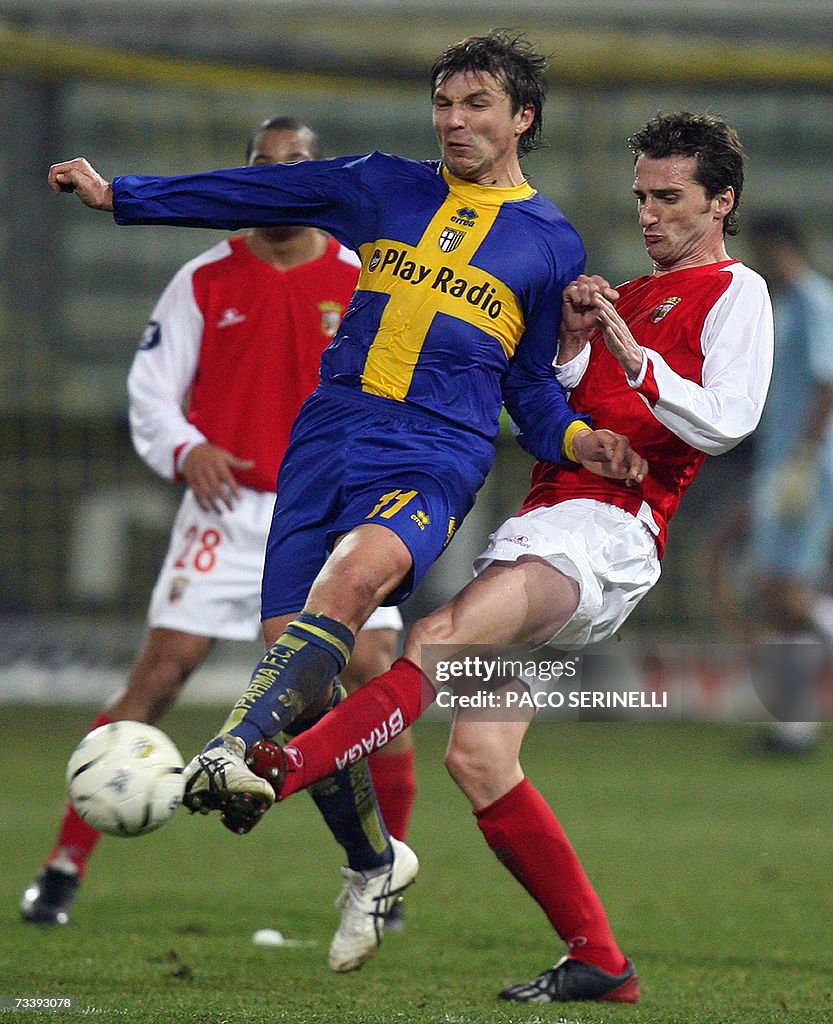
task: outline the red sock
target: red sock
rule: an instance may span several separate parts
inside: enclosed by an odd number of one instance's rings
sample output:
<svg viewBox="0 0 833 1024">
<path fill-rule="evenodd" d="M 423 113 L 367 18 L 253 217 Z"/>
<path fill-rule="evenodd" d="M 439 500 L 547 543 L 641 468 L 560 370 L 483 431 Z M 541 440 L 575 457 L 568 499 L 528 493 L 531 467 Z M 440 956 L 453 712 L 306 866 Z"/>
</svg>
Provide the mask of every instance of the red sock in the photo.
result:
<svg viewBox="0 0 833 1024">
<path fill-rule="evenodd" d="M 85 874 L 87 861 L 100 839 L 101 833 L 88 824 L 79 816 L 70 803 L 67 803 L 56 843 L 46 862 L 45 866 L 70 859 L 78 870 L 78 877 L 82 878 Z M 103 711 L 94 720 L 88 731 L 109 723 L 115 720 Z"/>
<path fill-rule="evenodd" d="M 390 834 L 401 841 L 405 840 L 416 793 L 416 778 L 414 769 L 415 751 L 411 749 L 402 753 L 389 753 L 385 750 L 375 752 L 368 759 L 375 791 L 381 813 Z"/>
<path fill-rule="evenodd" d="M 368 755 L 391 740 L 414 722 L 435 698 L 435 691 L 417 665 L 405 658 L 400 658 L 383 674 L 369 681 L 322 717 L 320 721 L 297 737 L 285 749 L 290 769 L 281 794 L 284 798 L 305 787 Z"/>
<path fill-rule="evenodd" d="M 484 809 L 474 812 L 487 843 L 499 859 L 538 903 L 575 958 L 592 963 L 611 973 L 618 974 L 626 970 L 626 960 L 614 938 L 604 909 L 566 835 L 550 807 L 526 777 L 505 795 Z"/>
</svg>

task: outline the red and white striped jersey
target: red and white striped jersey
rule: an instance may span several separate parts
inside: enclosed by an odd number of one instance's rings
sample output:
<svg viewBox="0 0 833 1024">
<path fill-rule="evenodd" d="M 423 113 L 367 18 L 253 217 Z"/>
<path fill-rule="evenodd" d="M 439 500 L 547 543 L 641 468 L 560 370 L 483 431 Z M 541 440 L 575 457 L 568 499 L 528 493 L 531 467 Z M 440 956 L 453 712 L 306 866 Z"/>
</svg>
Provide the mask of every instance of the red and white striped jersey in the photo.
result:
<svg viewBox="0 0 833 1024">
<path fill-rule="evenodd" d="M 253 254 L 242 235 L 224 241 L 182 266 L 161 295 L 141 340 L 128 377 L 131 433 L 137 452 L 152 469 L 169 479 L 177 478 L 176 470 L 191 447 L 206 440 L 256 464 L 252 470 L 236 472 L 241 485 L 262 491 L 275 491 L 278 469 L 288 443 L 291 427 L 304 400 L 317 387 L 321 354 L 336 333 L 358 279 L 359 258 L 331 238 L 322 257 L 287 271 L 279 270 Z"/>
<path fill-rule="evenodd" d="M 707 455 L 728 452 L 754 429 L 760 419 L 771 374 L 773 354 L 773 325 L 771 304 L 764 280 L 737 260 L 722 262 L 634 280 L 621 286 L 617 309 L 647 356 L 640 379 L 631 383 L 598 332 L 577 357 L 557 369 L 558 378 L 571 392 L 571 405 L 597 425 L 627 435 L 633 448 L 649 461 L 649 474 L 640 486 L 630 488 L 573 464 L 536 463 L 522 512 L 574 498 L 589 498 L 615 505 L 642 519 L 654 535 L 661 555 L 664 549 L 667 524 Z"/>
</svg>

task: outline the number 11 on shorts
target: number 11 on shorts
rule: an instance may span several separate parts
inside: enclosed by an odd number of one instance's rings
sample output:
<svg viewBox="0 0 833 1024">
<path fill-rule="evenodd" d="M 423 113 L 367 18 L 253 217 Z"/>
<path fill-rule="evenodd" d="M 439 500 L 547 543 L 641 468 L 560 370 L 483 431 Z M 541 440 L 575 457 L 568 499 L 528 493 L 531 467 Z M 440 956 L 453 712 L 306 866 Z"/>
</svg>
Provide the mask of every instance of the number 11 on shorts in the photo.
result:
<svg viewBox="0 0 833 1024">
<path fill-rule="evenodd" d="M 377 516 L 381 518 L 390 519 L 400 511 L 418 494 L 418 490 L 406 490 L 397 489 L 381 496 L 373 510 L 365 518 L 371 519 Z"/>
</svg>

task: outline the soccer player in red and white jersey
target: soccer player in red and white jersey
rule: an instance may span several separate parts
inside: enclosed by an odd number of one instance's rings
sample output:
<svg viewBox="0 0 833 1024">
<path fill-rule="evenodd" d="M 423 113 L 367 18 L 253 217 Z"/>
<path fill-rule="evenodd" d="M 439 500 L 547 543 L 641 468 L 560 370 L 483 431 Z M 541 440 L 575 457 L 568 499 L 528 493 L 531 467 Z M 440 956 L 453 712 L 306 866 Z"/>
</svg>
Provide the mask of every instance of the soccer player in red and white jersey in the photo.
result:
<svg viewBox="0 0 833 1024">
<path fill-rule="evenodd" d="M 174 702 L 191 674 L 202 664 L 216 640 L 255 640 L 259 633 L 260 589 L 265 547 L 272 518 L 278 472 L 299 407 L 318 385 L 321 354 L 336 332 L 358 280 L 359 262 L 355 254 L 314 227 L 255 228 L 223 241 L 184 265 L 165 289 L 144 332 L 128 377 L 131 434 L 139 455 L 160 475 L 186 485 L 166 556 L 149 605 L 149 632 L 125 686 L 90 727 L 122 718 L 155 723 Z M 68 805 L 55 846 L 40 877 L 27 889 L 21 909 L 25 920 L 43 924 L 66 924 L 70 905 L 100 835 Z M 377 795 L 393 836 L 403 840 L 415 792 L 412 742 L 408 735 L 389 758 L 382 753 L 373 764 Z M 320 156 L 316 132 L 294 117 L 267 119 L 252 132 L 247 149 L 247 164 L 296 163 Z M 395 656 L 401 617 L 396 608 L 379 609 L 364 627 L 342 681 L 352 689 L 388 667 Z M 348 851 L 351 871 L 380 867 L 377 850 L 367 861 L 365 833 Z M 342 807 L 335 816 L 350 818 Z"/>
<path fill-rule="evenodd" d="M 505 643 L 576 648 L 612 635 L 659 577 L 668 521 L 707 455 L 727 452 L 754 429 L 760 418 L 772 368 L 773 332 L 771 305 L 763 278 L 728 255 L 724 238 L 737 232 L 735 214 L 743 186 L 743 150 L 735 131 L 715 116 L 680 113 L 655 117 L 629 140 L 635 156 L 634 191 L 645 245 L 654 273 L 622 285 L 615 306 L 604 293 L 610 285 L 600 277 L 582 276 L 565 289 L 557 372 L 577 412 L 627 436 L 651 469 L 634 487 L 599 476 L 578 465 L 538 463 L 522 510 L 496 531 L 475 567 L 478 574 L 450 603 L 414 625 L 402 659 L 281 753 L 263 743 L 255 749 L 257 770 L 267 778 L 272 766 L 283 798 L 353 757 L 370 751 L 416 719 L 438 688 L 427 659 L 452 657 L 472 645 Z M 634 1002 L 640 993 L 636 971 L 616 942 L 603 907 L 557 819 L 520 767 L 519 754 L 529 721 L 486 721 L 481 711 L 457 709 L 445 763 L 468 798 L 486 842 L 542 908 L 567 948 L 566 957 L 531 981 L 501 991 L 502 999 L 535 1002 L 593 999 Z"/>
</svg>

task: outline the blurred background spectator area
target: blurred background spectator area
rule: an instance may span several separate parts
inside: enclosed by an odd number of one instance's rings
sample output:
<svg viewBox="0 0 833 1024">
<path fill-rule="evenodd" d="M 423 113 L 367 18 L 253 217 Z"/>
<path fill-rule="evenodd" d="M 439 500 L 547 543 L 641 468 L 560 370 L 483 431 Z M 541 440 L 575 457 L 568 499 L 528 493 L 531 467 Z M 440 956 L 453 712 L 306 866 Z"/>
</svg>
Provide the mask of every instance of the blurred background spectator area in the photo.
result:
<svg viewBox="0 0 833 1024">
<path fill-rule="evenodd" d="M 683 107 L 720 113 L 739 129 L 749 158 L 742 212 L 789 208 L 810 228 L 817 267 L 833 273 L 833 146 L 833 8 L 788 0 L 705 0 L 695 5 L 639 0 L 527 1 L 522 9 L 485 2 L 421 3 L 175 0 L 0 2 L 0 178 L 6 198 L 0 232 L 3 255 L 0 307 L 0 630 L 15 622 L 70 620 L 140 623 L 169 532 L 177 491 L 153 477 L 132 452 L 126 424 L 125 374 L 153 303 L 173 272 L 223 233 L 156 228 L 122 228 L 45 189 L 46 170 L 53 161 L 84 154 L 108 177 L 127 172 L 173 174 L 243 164 L 238 141 L 260 117 L 294 112 L 320 129 L 327 156 L 381 149 L 416 158 L 435 157 L 427 76 L 432 58 L 451 41 L 495 27 L 517 29 L 551 55 L 543 148 L 525 160 L 532 183 L 560 206 L 585 237 L 591 270 L 618 282 L 649 271 L 636 227 L 627 136 L 655 113 Z M 634 617 L 631 635 L 714 637 L 718 613 L 708 570 L 710 536 L 745 488 L 749 440 L 731 455 L 709 462 L 674 524 L 664 580 Z M 530 463 L 508 436 L 501 441 L 497 467 L 460 537 L 404 611 L 407 620 L 454 592 L 468 576 L 470 556 L 524 494 Z M 749 257 L 743 233 L 729 245 L 732 256 Z"/>
</svg>

